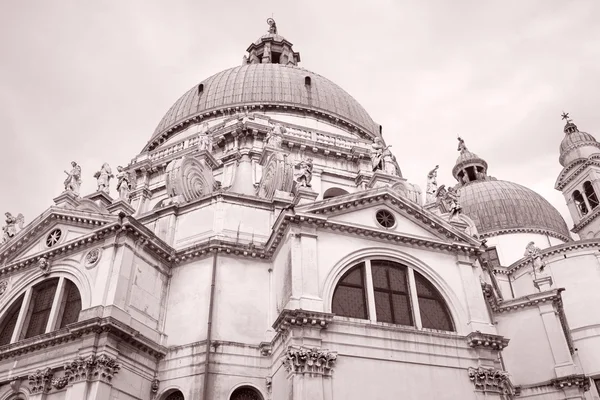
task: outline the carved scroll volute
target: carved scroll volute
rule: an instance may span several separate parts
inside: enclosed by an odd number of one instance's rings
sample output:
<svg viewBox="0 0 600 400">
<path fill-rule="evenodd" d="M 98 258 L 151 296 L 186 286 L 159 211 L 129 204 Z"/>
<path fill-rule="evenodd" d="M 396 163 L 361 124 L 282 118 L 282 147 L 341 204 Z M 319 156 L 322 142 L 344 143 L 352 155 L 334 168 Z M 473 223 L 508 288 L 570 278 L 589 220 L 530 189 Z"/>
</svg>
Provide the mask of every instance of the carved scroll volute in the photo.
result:
<svg viewBox="0 0 600 400">
<path fill-rule="evenodd" d="M 180 202 L 188 202 L 212 193 L 216 189 L 217 185 L 214 179 L 212 171 L 206 164 L 196 158 L 188 157 L 175 160 L 168 164 L 166 171 L 166 182 L 168 197 L 175 198 Z"/>
<path fill-rule="evenodd" d="M 287 163 L 284 155 L 280 153 L 272 153 L 268 159 L 262 171 L 262 177 L 257 190 L 257 196 L 271 200 L 277 190 L 287 192 L 291 192 L 293 185 L 293 166 Z"/>
</svg>

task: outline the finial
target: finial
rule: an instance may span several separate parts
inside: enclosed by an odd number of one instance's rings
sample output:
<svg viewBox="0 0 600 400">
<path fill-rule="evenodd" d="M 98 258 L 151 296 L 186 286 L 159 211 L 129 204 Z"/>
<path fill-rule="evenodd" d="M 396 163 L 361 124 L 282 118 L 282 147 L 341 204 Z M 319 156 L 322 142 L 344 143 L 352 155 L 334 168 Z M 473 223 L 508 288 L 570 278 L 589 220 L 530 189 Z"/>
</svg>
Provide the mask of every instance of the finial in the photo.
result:
<svg viewBox="0 0 600 400">
<path fill-rule="evenodd" d="M 569 117 L 569 113 L 565 113 L 564 110 L 562 114 L 561 113 L 562 120 L 566 120 L 567 123 L 571 121 Z"/>
<path fill-rule="evenodd" d="M 579 131 L 578 130 L 577 126 L 575 125 L 569 115 L 569 113 L 565 113 L 564 110 L 561 115 L 562 119 L 566 120 L 566 124 L 564 128 L 564 132 L 565 134 L 569 134 L 575 132 Z"/>
<path fill-rule="evenodd" d="M 267 23 L 269 26 L 269 31 L 267 31 L 271 34 L 277 34 L 277 28 L 275 20 L 273 18 L 269 18 L 267 19 Z"/>
<path fill-rule="evenodd" d="M 468 150 L 465 143 L 463 139 L 459 136 L 457 136 L 458 142 L 459 142 L 457 150 L 462 154 L 463 153 Z"/>
</svg>

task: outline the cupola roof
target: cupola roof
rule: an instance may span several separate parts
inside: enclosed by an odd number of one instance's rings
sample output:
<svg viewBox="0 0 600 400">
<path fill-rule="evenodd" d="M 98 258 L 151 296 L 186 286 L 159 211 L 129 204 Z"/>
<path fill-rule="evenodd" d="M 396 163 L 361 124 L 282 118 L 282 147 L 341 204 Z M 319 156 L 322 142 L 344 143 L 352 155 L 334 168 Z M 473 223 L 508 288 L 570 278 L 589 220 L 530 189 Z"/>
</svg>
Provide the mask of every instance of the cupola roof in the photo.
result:
<svg viewBox="0 0 600 400">
<path fill-rule="evenodd" d="M 569 163 L 571 158 L 577 159 L 581 157 L 568 157 L 570 153 L 577 149 L 584 147 L 590 148 L 594 147 L 599 150 L 591 149 L 591 153 L 600 153 L 600 145 L 592 135 L 586 132 L 579 131 L 578 127 L 573 122 L 568 113 L 563 112 L 562 119 L 566 121 L 565 127 L 563 129 L 565 136 L 561 142 L 560 147 L 560 154 L 559 161 L 563 167 Z M 581 154 L 586 154 L 590 152 L 586 152 Z"/>
</svg>

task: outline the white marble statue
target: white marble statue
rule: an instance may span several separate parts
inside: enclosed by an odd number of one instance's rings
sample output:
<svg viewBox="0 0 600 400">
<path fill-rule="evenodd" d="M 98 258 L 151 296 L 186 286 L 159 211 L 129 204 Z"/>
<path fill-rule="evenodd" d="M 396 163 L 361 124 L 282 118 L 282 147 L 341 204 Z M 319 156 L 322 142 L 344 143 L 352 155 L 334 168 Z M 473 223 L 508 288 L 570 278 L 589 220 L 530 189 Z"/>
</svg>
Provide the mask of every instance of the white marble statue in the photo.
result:
<svg viewBox="0 0 600 400">
<path fill-rule="evenodd" d="M 462 208 L 459 203 L 457 193 L 453 187 L 449 187 L 445 195 L 445 199 L 448 205 L 450 216 L 451 221 L 457 217 L 462 211 Z"/>
<path fill-rule="evenodd" d="M 383 168 L 385 173 L 396 176 L 400 176 L 400 169 L 395 157 L 389 149 L 390 146 L 386 147 L 382 155 Z"/>
<path fill-rule="evenodd" d="M 427 177 L 426 200 L 426 204 L 436 203 L 436 195 L 438 187 L 437 180 L 437 172 L 440 165 L 436 165 L 435 168 L 428 173 Z"/>
<path fill-rule="evenodd" d="M 283 136 L 286 132 L 286 129 L 281 124 L 277 123 L 269 129 L 266 138 L 266 144 L 273 147 L 280 147 L 282 142 Z"/>
<path fill-rule="evenodd" d="M 72 161 L 71 164 L 72 167 L 70 172 L 64 171 L 67 175 L 67 177 L 64 182 L 65 191 L 69 191 L 78 196 L 80 189 L 82 180 L 81 179 L 81 167 L 74 161 Z"/>
<path fill-rule="evenodd" d="M 97 192 L 104 192 L 108 194 L 110 191 L 110 181 L 114 176 L 110 167 L 108 163 L 104 163 L 99 171 L 94 174 L 94 176 L 97 180 Z"/>
<path fill-rule="evenodd" d="M 3 244 L 7 242 L 16 235 L 17 231 L 17 226 L 19 230 L 23 228 L 24 218 L 22 214 L 18 214 L 16 218 L 9 212 L 5 212 L 6 220 L 6 225 L 2 227 L 3 234 L 1 243 Z"/>
<path fill-rule="evenodd" d="M 312 174 L 313 168 L 313 161 L 311 157 L 307 159 L 302 161 L 294 167 L 298 170 L 295 174 L 295 179 L 299 186 L 304 187 L 311 187 Z"/>
<path fill-rule="evenodd" d="M 541 249 L 535 246 L 535 243 L 532 241 L 527 244 L 524 256 L 529 258 L 533 266 L 533 270 L 537 277 L 546 276 L 546 274 L 544 271 L 546 265 L 541 256 Z"/>
<path fill-rule="evenodd" d="M 134 179 L 130 173 L 124 170 L 124 168 L 120 166 L 117 167 L 118 172 L 117 177 L 117 190 L 119 194 L 119 198 L 129 203 L 130 199 L 130 195 L 131 191 L 134 187 Z"/>
<path fill-rule="evenodd" d="M 208 131 L 205 135 L 201 136 L 199 146 L 199 150 L 205 150 L 209 152 L 211 152 L 213 147 L 213 140 L 212 136 Z"/>
</svg>

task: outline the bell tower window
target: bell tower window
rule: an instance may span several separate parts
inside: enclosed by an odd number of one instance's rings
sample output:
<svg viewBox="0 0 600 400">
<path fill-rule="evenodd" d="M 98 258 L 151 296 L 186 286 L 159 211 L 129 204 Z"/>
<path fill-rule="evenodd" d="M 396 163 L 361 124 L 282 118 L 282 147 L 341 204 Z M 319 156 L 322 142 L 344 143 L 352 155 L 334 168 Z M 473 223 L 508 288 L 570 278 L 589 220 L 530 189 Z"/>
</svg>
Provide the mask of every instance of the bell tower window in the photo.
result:
<svg viewBox="0 0 600 400">
<path fill-rule="evenodd" d="M 583 185 L 584 192 L 586 197 L 588 201 L 589 207 L 590 205 L 591 209 L 595 209 L 599 204 L 599 202 L 598 198 L 590 181 L 586 181 Z"/>
<path fill-rule="evenodd" d="M 574 191 L 572 196 L 575 204 L 578 210 L 582 216 L 586 215 L 588 213 L 588 209 L 583 197 L 580 191 L 576 190 L 577 191 Z"/>
</svg>

